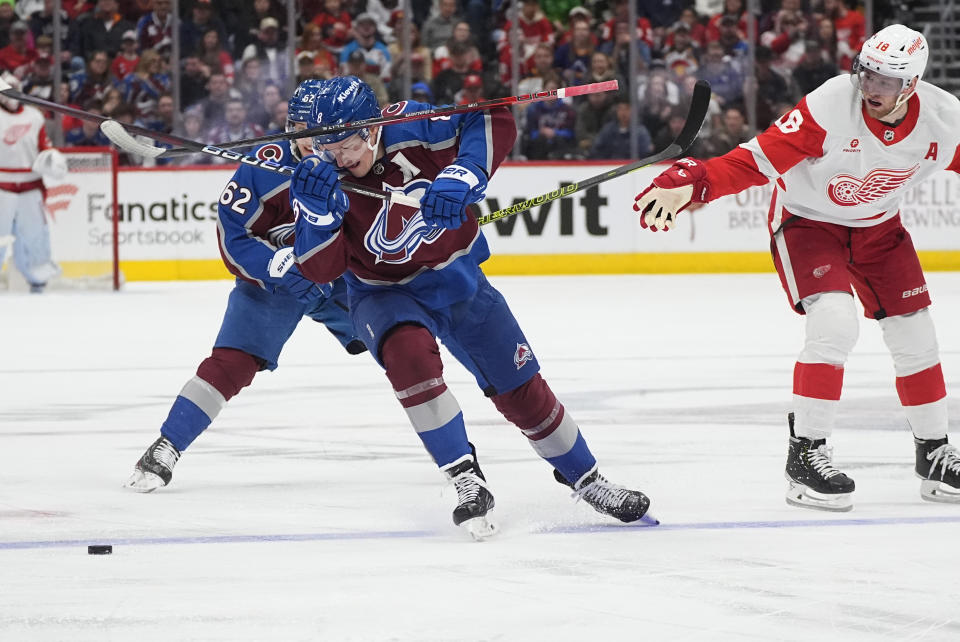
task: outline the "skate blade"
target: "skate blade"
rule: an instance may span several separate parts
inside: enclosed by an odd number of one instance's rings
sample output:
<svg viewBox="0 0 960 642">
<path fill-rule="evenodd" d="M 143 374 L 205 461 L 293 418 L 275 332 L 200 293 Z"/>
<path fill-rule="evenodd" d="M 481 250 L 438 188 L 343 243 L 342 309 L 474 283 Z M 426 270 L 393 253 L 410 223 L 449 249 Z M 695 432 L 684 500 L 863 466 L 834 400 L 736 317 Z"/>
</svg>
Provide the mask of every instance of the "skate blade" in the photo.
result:
<svg viewBox="0 0 960 642">
<path fill-rule="evenodd" d="M 937 503 L 960 503 L 960 490 L 952 488 L 948 485 L 936 480 L 923 480 L 921 483 L 921 497 L 923 500 Z"/>
<path fill-rule="evenodd" d="M 846 512 L 853 509 L 851 493 L 844 494 L 828 495 L 817 493 L 802 485 L 791 483 L 785 497 L 787 503 L 794 506 L 832 512 Z"/>
<path fill-rule="evenodd" d="M 463 521 L 459 526 L 463 528 L 470 534 L 474 541 L 482 541 L 491 537 L 498 532 L 497 526 L 485 516 L 480 516 Z"/>
<path fill-rule="evenodd" d="M 141 493 L 149 493 L 165 485 L 162 479 L 156 474 L 135 469 L 133 473 L 123 486 L 133 491 Z"/>
<path fill-rule="evenodd" d="M 649 509 L 638 521 L 639 524 L 646 526 L 656 526 L 660 525 L 660 520 L 650 513 Z"/>
</svg>

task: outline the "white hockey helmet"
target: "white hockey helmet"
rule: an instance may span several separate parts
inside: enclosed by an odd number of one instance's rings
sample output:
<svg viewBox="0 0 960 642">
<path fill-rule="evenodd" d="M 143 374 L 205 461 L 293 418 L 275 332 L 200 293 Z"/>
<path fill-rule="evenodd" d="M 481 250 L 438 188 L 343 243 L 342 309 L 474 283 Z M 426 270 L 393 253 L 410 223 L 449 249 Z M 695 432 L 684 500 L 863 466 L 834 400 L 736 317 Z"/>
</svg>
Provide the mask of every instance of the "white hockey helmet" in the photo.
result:
<svg viewBox="0 0 960 642">
<path fill-rule="evenodd" d="M 909 87 L 913 77 L 922 78 L 929 55 L 929 48 L 924 35 L 899 23 L 882 28 L 865 42 L 855 63 L 855 74 L 859 69 L 866 69 L 883 75 L 902 79 L 904 88 Z"/>
</svg>

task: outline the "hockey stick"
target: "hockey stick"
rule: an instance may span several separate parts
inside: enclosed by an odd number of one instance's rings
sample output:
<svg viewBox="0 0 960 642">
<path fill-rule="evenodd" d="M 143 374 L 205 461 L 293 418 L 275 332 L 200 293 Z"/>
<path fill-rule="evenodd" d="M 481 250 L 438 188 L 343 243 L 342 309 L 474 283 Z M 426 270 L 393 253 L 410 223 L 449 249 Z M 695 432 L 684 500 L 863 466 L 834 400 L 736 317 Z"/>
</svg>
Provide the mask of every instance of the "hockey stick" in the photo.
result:
<svg viewBox="0 0 960 642">
<path fill-rule="evenodd" d="M 284 166 L 272 160 L 267 160 L 211 146 L 170 134 L 165 134 L 134 125 L 125 125 L 104 116 L 88 112 L 18 92 L 0 77 L 0 93 L 12 99 L 76 117 L 82 120 L 100 123 L 100 129 L 115 145 L 125 151 L 142 156 L 157 158 L 167 149 L 139 141 L 130 134 L 137 134 L 174 145 L 180 145 L 194 153 L 203 153 L 222 158 L 229 161 L 250 165 L 287 176 L 293 176 L 294 168 Z M 341 188 L 346 191 L 413 207 L 419 208 L 419 200 L 399 192 L 392 192 L 341 181 Z"/>
<path fill-rule="evenodd" d="M 659 153 L 607 172 L 557 189 L 477 218 L 478 224 L 483 225 L 530 209 L 543 203 L 553 201 L 609 180 L 620 177 L 653 164 L 680 156 L 690 148 L 696 139 L 706 117 L 710 102 L 711 92 L 709 83 L 702 80 L 695 85 L 686 121 L 681 132 L 673 142 Z"/>
<path fill-rule="evenodd" d="M 230 149 L 253 146 L 263 143 L 329 134 L 381 125 L 385 125 L 441 117 L 470 112 L 487 110 L 497 107 L 572 97 L 617 90 L 619 87 L 617 79 L 601 82 L 534 93 L 489 100 L 459 105 L 448 105 L 415 112 L 394 114 L 334 125 L 320 126 L 292 132 L 281 133 L 217 144 L 218 149 Z M 162 156 L 167 157 L 185 154 L 194 151 L 184 147 L 164 150 Z"/>
</svg>

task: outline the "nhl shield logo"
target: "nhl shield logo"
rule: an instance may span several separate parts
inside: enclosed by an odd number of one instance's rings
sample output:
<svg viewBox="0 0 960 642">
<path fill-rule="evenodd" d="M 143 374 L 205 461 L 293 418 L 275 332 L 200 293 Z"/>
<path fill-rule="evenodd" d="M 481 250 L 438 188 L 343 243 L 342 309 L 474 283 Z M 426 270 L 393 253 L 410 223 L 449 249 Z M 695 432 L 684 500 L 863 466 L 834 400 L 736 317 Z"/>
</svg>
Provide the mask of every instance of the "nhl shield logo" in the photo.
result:
<svg viewBox="0 0 960 642">
<path fill-rule="evenodd" d="M 532 351 L 526 343 L 518 343 L 516 349 L 514 357 L 514 362 L 518 370 L 528 362 L 532 360 L 534 356 Z"/>
</svg>

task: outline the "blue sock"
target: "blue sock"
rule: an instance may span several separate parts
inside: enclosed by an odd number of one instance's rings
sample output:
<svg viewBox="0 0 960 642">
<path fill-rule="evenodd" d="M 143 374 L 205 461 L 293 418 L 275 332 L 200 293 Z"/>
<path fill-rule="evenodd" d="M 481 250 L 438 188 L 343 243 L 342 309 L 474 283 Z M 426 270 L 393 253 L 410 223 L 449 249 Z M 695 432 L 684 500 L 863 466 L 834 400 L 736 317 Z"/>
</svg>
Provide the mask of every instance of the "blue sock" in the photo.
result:
<svg viewBox="0 0 960 642">
<path fill-rule="evenodd" d="M 585 440 L 578 430 L 576 441 L 572 447 L 564 454 L 554 457 L 545 458 L 569 483 L 574 484 L 596 467 L 597 462 L 587 445 Z"/>
<path fill-rule="evenodd" d="M 448 422 L 438 428 L 424 432 L 417 432 L 428 452 L 441 469 L 460 458 L 471 453 L 471 449 L 468 442 L 462 412 L 460 412 Z"/>
<path fill-rule="evenodd" d="M 178 396 L 172 406 L 166 419 L 161 428 L 161 435 L 167 438 L 181 452 L 187 449 L 190 445 L 210 424 L 212 420 L 193 402 L 182 396 Z"/>
</svg>

